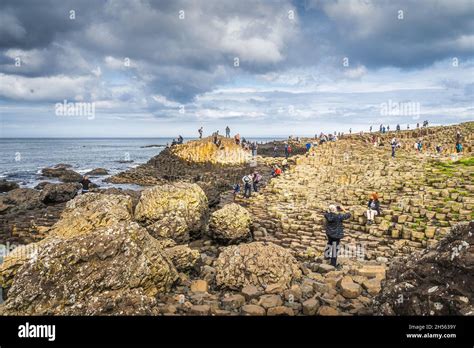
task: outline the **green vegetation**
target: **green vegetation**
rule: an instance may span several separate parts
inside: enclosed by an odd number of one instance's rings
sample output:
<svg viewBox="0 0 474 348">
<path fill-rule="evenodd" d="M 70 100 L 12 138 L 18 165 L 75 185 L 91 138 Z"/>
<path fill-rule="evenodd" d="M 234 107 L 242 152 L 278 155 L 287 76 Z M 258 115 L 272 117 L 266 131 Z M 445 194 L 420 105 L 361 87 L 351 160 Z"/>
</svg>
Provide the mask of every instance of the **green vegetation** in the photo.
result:
<svg viewBox="0 0 474 348">
<path fill-rule="evenodd" d="M 461 168 L 472 167 L 474 166 L 474 157 L 466 157 L 468 158 L 463 158 L 453 162 L 446 162 L 440 161 L 432 162 L 432 165 L 438 174 L 442 174 L 451 177 L 457 170 Z"/>
</svg>

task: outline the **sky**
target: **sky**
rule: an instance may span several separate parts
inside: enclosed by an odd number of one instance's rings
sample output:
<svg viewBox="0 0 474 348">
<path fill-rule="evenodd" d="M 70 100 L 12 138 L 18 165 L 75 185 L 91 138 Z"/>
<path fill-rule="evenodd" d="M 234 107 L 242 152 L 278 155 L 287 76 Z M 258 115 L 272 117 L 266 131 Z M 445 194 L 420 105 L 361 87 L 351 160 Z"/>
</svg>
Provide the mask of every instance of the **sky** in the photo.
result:
<svg viewBox="0 0 474 348">
<path fill-rule="evenodd" d="M 310 136 L 321 132 L 378 129 L 380 124 L 405 127 L 427 119 L 434 125 L 474 121 L 474 1 L 470 0 L 333 0 L 233 0 L 129 0 L 55 0 L 0 0 L 0 137 L 152 137 L 197 136 L 197 129 L 202 126 L 206 135 L 228 127 L 245 137 Z"/>
</svg>

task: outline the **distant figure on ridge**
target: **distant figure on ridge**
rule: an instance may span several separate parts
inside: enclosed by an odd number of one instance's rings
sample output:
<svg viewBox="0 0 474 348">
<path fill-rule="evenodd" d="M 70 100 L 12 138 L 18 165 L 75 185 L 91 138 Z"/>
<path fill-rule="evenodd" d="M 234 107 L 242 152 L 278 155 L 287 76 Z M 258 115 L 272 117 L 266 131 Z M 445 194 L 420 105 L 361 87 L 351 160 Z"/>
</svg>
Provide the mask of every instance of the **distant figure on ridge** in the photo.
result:
<svg viewBox="0 0 474 348">
<path fill-rule="evenodd" d="M 380 205 L 377 192 L 375 192 L 371 194 L 367 207 L 368 207 L 367 214 L 367 224 L 373 224 L 375 216 L 380 214 Z"/>
<path fill-rule="evenodd" d="M 330 264 L 335 267 L 337 266 L 337 253 L 340 241 L 344 236 L 343 221 L 349 219 L 352 215 L 349 213 L 345 213 L 345 211 L 342 207 L 332 204 L 328 206 L 328 211 L 324 215 L 326 222 L 325 227 L 326 225 L 327 244 L 324 255 L 326 259 L 330 259 Z"/>
<path fill-rule="evenodd" d="M 225 130 L 226 132 L 226 138 L 230 138 L 230 129 L 228 125 Z"/>
<path fill-rule="evenodd" d="M 198 130 L 199 134 L 199 138 L 202 139 L 203 133 L 203 127 L 201 126 Z"/>
<path fill-rule="evenodd" d="M 391 153 L 392 158 L 394 158 L 396 153 L 396 148 L 401 146 L 399 145 L 401 144 L 399 144 L 397 139 L 395 138 L 394 137 L 391 141 L 391 145 L 392 155 Z"/>
</svg>

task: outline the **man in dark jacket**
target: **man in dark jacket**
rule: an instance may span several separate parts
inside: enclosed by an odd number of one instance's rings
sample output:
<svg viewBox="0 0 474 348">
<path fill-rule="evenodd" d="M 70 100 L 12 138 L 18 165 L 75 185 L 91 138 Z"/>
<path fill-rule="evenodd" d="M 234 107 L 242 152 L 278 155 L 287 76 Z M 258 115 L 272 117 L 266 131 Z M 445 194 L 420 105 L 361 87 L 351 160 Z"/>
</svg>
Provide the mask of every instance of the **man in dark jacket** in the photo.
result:
<svg viewBox="0 0 474 348">
<path fill-rule="evenodd" d="M 82 185 L 82 193 L 84 194 L 88 192 L 89 192 L 89 186 L 91 183 L 88 176 L 86 175 L 85 175 L 80 182 Z"/>
<path fill-rule="evenodd" d="M 327 213 L 324 214 L 326 222 L 326 233 L 328 240 L 325 252 L 325 257 L 330 258 L 330 262 L 332 266 L 336 267 L 337 261 L 337 251 L 340 240 L 344 237 L 343 221 L 349 219 L 352 215 L 349 213 L 344 213 L 344 210 L 340 206 L 330 205 Z"/>
</svg>

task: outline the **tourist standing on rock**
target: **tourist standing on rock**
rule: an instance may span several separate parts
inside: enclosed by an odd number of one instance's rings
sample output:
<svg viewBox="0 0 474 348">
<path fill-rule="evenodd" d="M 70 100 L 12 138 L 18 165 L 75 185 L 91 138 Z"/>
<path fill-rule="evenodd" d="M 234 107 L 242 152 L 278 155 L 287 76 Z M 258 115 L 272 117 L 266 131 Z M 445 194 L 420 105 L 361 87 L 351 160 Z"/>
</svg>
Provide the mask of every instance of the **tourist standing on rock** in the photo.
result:
<svg viewBox="0 0 474 348">
<path fill-rule="evenodd" d="M 396 153 L 396 148 L 400 146 L 396 138 L 393 138 L 391 141 L 391 145 L 392 155 L 391 153 L 392 158 L 394 158 Z"/>
<path fill-rule="evenodd" d="M 372 124 L 369 129 L 370 132 L 372 132 Z"/>
<path fill-rule="evenodd" d="M 442 149 L 441 145 L 439 143 L 436 147 L 436 151 L 438 154 L 441 153 Z"/>
<path fill-rule="evenodd" d="M 244 197 L 248 198 L 251 196 L 252 186 L 252 179 L 251 175 L 246 175 L 242 178 L 242 182 L 244 183 Z"/>
<path fill-rule="evenodd" d="M 368 202 L 367 219 L 367 224 L 372 224 L 376 215 L 380 215 L 380 205 L 377 192 L 375 192 L 371 194 L 371 195 Z"/>
<path fill-rule="evenodd" d="M 256 171 L 255 170 L 252 176 L 252 179 L 254 192 L 258 192 L 258 185 L 262 178 L 262 176 Z"/>
<path fill-rule="evenodd" d="M 201 126 L 198 130 L 200 140 L 201 138 L 202 140 L 203 132 L 203 127 Z"/>
<path fill-rule="evenodd" d="M 240 184 L 237 182 L 233 187 L 233 198 L 235 202 L 237 196 L 240 192 Z"/>
<path fill-rule="evenodd" d="M 230 129 L 228 125 L 225 130 L 226 132 L 226 138 L 230 138 Z"/>
<path fill-rule="evenodd" d="M 91 183 L 90 179 L 89 181 L 89 176 L 85 175 L 80 182 L 82 185 L 82 194 L 88 193 L 89 191 L 89 186 Z"/>
<path fill-rule="evenodd" d="M 460 141 L 457 141 L 456 144 L 455 149 L 456 147 L 456 153 L 460 153 L 464 150 L 463 149 L 462 145 Z"/>
<path fill-rule="evenodd" d="M 183 144 L 184 139 L 183 138 L 180 134 L 178 137 L 178 142 L 177 143 L 179 144 Z"/>
<path fill-rule="evenodd" d="M 286 142 L 285 144 L 284 150 L 285 152 L 285 158 L 288 158 L 289 156 L 289 146 Z"/>
<path fill-rule="evenodd" d="M 240 135 L 239 133 L 235 135 L 234 138 L 236 145 L 239 145 L 240 143 Z"/>
<path fill-rule="evenodd" d="M 326 248 L 325 253 L 325 258 L 330 258 L 330 262 L 332 266 L 336 267 L 337 263 L 337 254 L 338 248 L 340 241 L 344 236 L 343 221 L 349 219 L 352 215 L 349 213 L 345 213 L 345 211 L 342 207 L 331 204 L 328 208 L 328 211 L 324 215 L 326 222 L 326 234 L 328 239 Z"/>
<path fill-rule="evenodd" d="M 256 141 L 255 140 L 252 144 L 252 148 L 251 146 L 252 151 L 252 155 L 254 158 L 257 154 L 257 150 L 258 146 Z"/>
<path fill-rule="evenodd" d="M 399 124 L 397 124 L 396 129 L 396 130 L 398 133 L 401 129 Z"/>
</svg>

